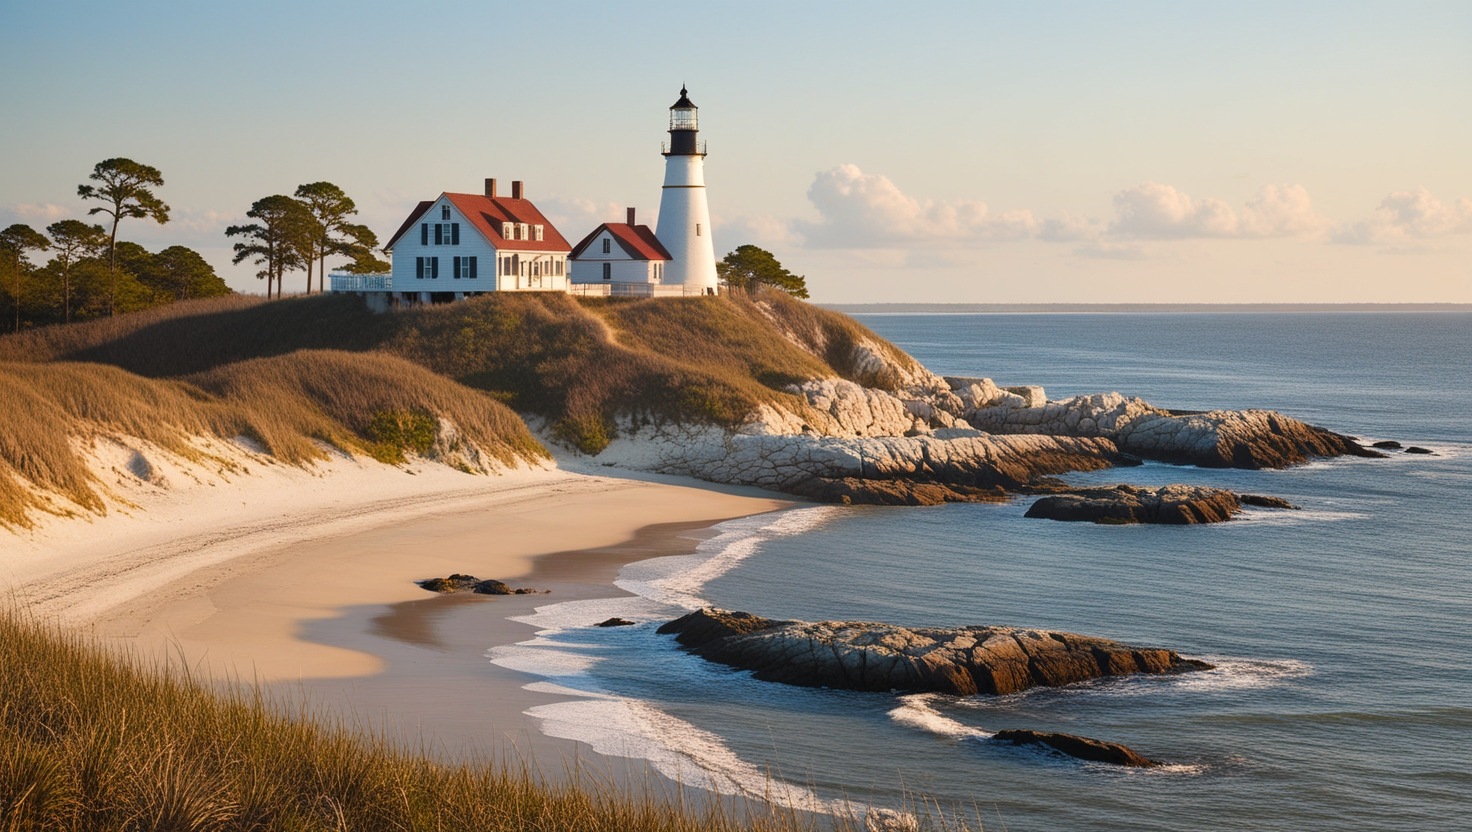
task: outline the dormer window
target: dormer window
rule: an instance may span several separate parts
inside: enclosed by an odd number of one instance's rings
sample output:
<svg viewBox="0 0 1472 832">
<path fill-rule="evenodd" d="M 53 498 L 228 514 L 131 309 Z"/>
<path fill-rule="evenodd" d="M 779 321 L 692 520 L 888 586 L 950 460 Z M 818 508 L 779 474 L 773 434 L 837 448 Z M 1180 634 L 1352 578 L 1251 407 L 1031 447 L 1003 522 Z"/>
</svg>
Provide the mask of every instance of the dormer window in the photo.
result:
<svg viewBox="0 0 1472 832">
<path fill-rule="evenodd" d="M 534 239 L 537 241 L 543 241 L 544 237 L 544 226 L 540 224 L 534 225 Z"/>
<path fill-rule="evenodd" d="M 451 208 L 447 205 L 441 205 L 441 219 L 447 221 L 451 219 Z"/>
<path fill-rule="evenodd" d="M 605 236 L 602 241 L 602 253 L 607 254 L 611 253 L 611 240 Z"/>
<path fill-rule="evenodd" d="M 518 240 L 529 240 L 530 230 L 529 225 L 525 223 L 518 223 Z"/>
<path fill-rule="evenodd" d="M 513 223 L 508 222 L 503 222 L 502 227 L 501 235 L 504 239 L 509 240 L 514 239 Z"/>
</svg>

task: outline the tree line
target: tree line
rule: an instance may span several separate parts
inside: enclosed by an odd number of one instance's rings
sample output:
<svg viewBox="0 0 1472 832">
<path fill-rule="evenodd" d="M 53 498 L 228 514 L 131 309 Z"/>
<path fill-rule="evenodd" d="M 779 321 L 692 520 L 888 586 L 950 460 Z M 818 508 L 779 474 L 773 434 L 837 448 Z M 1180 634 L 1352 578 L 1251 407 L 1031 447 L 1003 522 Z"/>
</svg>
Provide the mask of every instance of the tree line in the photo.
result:
<svg viewBox="0 0 1472 832">
<path fill-rule="evenodd" d="M 247 260 L 262 267 L 256 276 L 267 281 L 267 296 L 281 297 L 285 274 L 291 271 L 305 271 L 307 292 L 312 293 L 314 272 L 319 292 L 325 290 L 326 258 L 345 256 L 352 259 L 343 269 L 353 274 L 380 274 L 390 271 L 390 264 L 376 258 L 377 237 L 366 225 L 351 223 L 350 217 L 357 213 L 355 203 L 337 186 L 327 181 L 300 185 L 291 196 L 277 194 L 255 201 L 246 215 L 255 222 L 227 227 L 226 236 L 242 238 L 234 244 L 236 265 Z"/>
<path fill-rule="evenodd" d="M 0 230 L 0 320 L 17 332 L 23 327 L 107 316 L 191 298 L 227 294 L 231 291 L 198 253 L 184 246 L 172 246 L 155 253 L 138 244 L 116 239 L 123 219 L 149 218 L 161 224 L 169 222 L 170 209 L 153 191 L 164 184 L 158 169 L 124 158 L 112 158 L 95 165 L 87 183 L 77 186 L 80 199 L 97 202 L 87 216 L 102 214 L 110 221 L 107 226 L 70 218 L 47 225 L 43 233 L 21 222 Z M 34 255 L 50 251 L 51 259 L 43 265 L 33 262 Z"/>
<path fill-rule="evenodd" d="M 122 157 L 100 161 L 76 192 L 82 200 L 96 203 L 87 216 L 104 215 L 105 225 L 72 218 L 60 220 L 40 231 L 20 222 L 0 232 L 0 326 L 16 331 L 32 326 L 109 316 L 187 299 L 230 294 L 231 290 L 202 256 L 185 246 L 171 246 L 154 253 L 135 243 L 117 240 L 123 220 L 150 219 L 162 225 L 170 221 L 170 207 L 154 192 L 165 184 L 159 169 Z M 267 296 L 281 296 L 287 272 L 306 271 L 306 292 L 324 290 L 328 258 L 348 257 L 347 271 L 360 274 L 385 273 L 391 266 L 376 257 L 377 237 L 368 227 L 350 221 L 358 211 L 352 199 L 331 182 L 316 182 L 299 186 L 292 196 L 274 195 L 255 201 L 246 215 L 252 222 L 227 227 L 226 237 L 235 238 L 233 263 L 249 262 L 262 267 L 256 276 L 267 281 Z M 42 254 L 51 257 L 45 264 L 36 261 Z"/>
</svg>

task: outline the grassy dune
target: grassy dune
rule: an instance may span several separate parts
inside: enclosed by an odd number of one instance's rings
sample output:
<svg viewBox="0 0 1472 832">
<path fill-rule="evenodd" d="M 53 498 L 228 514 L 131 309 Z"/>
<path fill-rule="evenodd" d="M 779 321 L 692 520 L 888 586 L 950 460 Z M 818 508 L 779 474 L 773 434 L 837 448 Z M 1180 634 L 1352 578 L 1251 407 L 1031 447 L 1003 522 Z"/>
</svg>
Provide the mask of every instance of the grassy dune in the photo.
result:
<svg viewBox="0 0 1472 832">
<path fill-rule="evenodd" d="M 177 667 L 169 673 L 131 658 L 104 653 L 79 636 L 57 632 L 13 615 L 0 615 L 0 825 L 9 830 L 201 830 L 624 830 L 631 832 L 755 829 L 778 831 L 816 828 L 811 819 L 754 803 L 744 812 L 718 802 L 626 790 L 596 776 L 574 776 L 551 782 L 519 761 L 443 763 L 374 732 L 266 700 L 248 686 L 223 694 L 196 683 Z"/>
<path fill-rule="evenodd" d="M 34 490 L 58 493 L 86 510 L 101 510 L 102 500 L 75 446 L 101 434 L 135 436 L 185 454 L 191 435 L 248 436 L 285 461 L 298 463 L 322 456 L 319 441 L 391 462 L 436 447 L 439 419 L 454 423 L 460 435 L 502 463 L 546 455 L 512 409 L 544 418 L 561 442 L 594 454 L 614 438 L 616 417 L 736 425 L 763 401 L 801 413 L 805 404 L 782 388 L 803 379 L 838 375 L 873 386 L 893 387 L 898 381 L 853 366 L 856 343 L 876 345 L 896 366 L 913 366 L 914 361 L 846 316 L 811 307 L 779 292 L 685 299 L 589 300 L 558 294 L 498 294 L 460 303 L 374 315 L 353 297 L 320 296 L 271 302 L 239 296 L 185 302 L 124 316 L 0 337 L 0 523 L 23 525 L 43 503 Z"/>
</svg>

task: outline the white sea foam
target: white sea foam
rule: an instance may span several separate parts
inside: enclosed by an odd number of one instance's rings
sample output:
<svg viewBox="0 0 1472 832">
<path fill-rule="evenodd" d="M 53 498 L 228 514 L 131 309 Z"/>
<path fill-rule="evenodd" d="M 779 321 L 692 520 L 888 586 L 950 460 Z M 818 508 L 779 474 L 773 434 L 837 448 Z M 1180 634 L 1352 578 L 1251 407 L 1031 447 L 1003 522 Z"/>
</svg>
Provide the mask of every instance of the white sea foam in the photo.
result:
<svg viewBox="0 0 1472 832">
<path fill-rule="evenodd" d="M 939 695 L 927 693 L 901 696 L 899 706 L 888 712 L 888 716 L 896 723 L 944 737 L 955 739 L 984 739 L 992 737 L 993 733 L 966 725 L 943 714 L 932 705 Z"/>
<path fill-rule="evenodd" d="M 1337 511 L 1322 509 L 1310 509 L 1290 510 L 1257 508 L 1249 507 L 1234 518 L 1234 522 L 1246 522 L 1269 525 L 1283 525 L 1365 519 L 1371 515 L 1359 512 Z"/>
<path fill-rule="evenodd" d="M 1241 690 L 1276 686 L 1287 680 L 1305 677 L 1313 673 L 1314 667 L 1306 662 L 1289 659 L 1251 659 L 1231 657 L 1201 656 L 1202 660 L 1214 665 L 1212 670 L 1193 672 L 1170 677 L 1170 683 L 1176 690 L 1203 691 Z"/>
<path fill-rule="evenodd" d="M 856 816 L 857 808 L 844 801 L 826 801 L 805 789 L 781 782 L 768 772 L 741 759 L 718 737 L 639 699 L 611 694 L 600 686 L 593 671 L 610 639 L 641 637 L 635 627 L 601 632 L 583 642 L 577 631 L 616 616 L 642 624 L 671 617 L 670 607 L 692 610 L 709 604 L 698 595 L 704 586 L 755 553 L 766 539 L 800 534 L 818 526 L 839 510 L 826 506 L 739 519 L 720 524 L 718 535 L 700 543 L 694 554 L 653 558 L 625 566 L 615 584 L 634 596 L 564 602 L 537 607 L 533 614 L 513 619 L 540 628 L 534 638 L 514 645 L 493 648 L 486 654 L 493 664 L 542 677 L 545 681 L 530 683 L 526 689 L 578 698 L 531 708 L 524 713 L 537 719 L 546 735 L 583 742 L 602 754 L 647 760 L 661 774 L 689 785 L 725 794 L 745 795 L 799 810 Z"/>
<path fill-rule="evenodd" d="M 695 610 L 710 604 L 698 595 L 706 584 L 729 571 L 758 550 L 762 543 L 773 538 L 794 536 L 813 530 L 842 510 L 832 505 L 783 512 L 775 517 L 761 515 L 719 524 L 720 534 L 699 544 L 695 554 L 654 558 L 627 565 L 620 573 L 616 586 L 657 603 Z"/>
</svg>

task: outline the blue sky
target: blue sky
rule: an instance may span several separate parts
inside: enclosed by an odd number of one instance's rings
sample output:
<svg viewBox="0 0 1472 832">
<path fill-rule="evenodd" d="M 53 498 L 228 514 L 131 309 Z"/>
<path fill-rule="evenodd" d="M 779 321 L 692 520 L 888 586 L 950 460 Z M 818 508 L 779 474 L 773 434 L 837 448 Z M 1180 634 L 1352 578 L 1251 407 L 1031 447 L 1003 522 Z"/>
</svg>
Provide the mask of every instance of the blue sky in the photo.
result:
<svg viewBox="0 0 1472 832">
<path fill-rule="evenodd" d="M 123 155 L 161 168 L 175 219 L 166 226 L 126 222 L 121 235 L 155 248 L 178 243 L 200 248 L 239 290 L 260 291 L 253 267 L 231 267 L 223 230 L 260 197 L 324 178 L 345 188 L 384 238 L 417 201 L 445 191 L 477 191 L 484 176 L 517 180 L 573 240 L 633 204 L 652 223 L 658 203 L 666 112 L 683 82 L 700 108 L 713 221 L 721 251 L 755 241 L 807 276 L 818 301 L 1472 301 L 1472 3 L 639 3 L 23 3 L 0 5 L 0 222 L 46 223 L 84 211 L 74 191 L 97 160 Z"/>
</svg>

